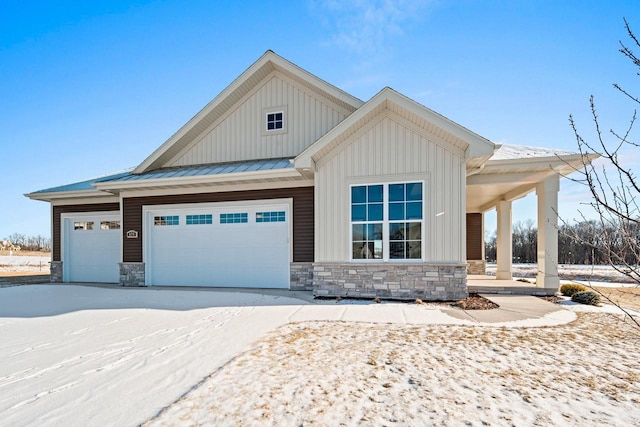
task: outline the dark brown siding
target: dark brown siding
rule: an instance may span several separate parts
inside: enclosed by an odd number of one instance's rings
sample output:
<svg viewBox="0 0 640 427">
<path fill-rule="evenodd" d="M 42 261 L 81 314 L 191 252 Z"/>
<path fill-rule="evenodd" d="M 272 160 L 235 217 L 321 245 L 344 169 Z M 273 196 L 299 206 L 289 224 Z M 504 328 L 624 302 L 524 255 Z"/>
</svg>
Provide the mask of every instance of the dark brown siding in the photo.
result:
<svg viewBox="0 0 640 427">
<path fill-rule="evenodd" d="M 127 198 L 123 199 L 123 232 L 130 230 L 135 230 L 139 232 L 139 239 L 124 239 L 123 262 L 143 262 L 142 248 L 143 236 L 143 226 L 142 207 L 151 205 L 219 202 L 274 199 L 285 198 L 293 198 L 293 262 L 314 262 L 314 194 L 313 187 L 292 188 L 233 192 L 191 194 Z"/>
<path fill-rule="evenodd" d="M 53 234 L 52 238 L 53 250 L 52 257 L 53 261 L 61 261 L 60 245 L 61 239 L 61 214 L 66 213 L 95 212 L 108 212 L 119 211 L 120 208 L 119 203 L 104 203 L 100 204 L 69 205 L 59 206 L 53 206 Z"/>
<path fill-rule="evenodd" d="M 484 242 L 482 222 L 482 213 L 466 213 L 466 236 L 467 258 L 469 260 L 482 260 L 482 246 Z"/>
</svg>

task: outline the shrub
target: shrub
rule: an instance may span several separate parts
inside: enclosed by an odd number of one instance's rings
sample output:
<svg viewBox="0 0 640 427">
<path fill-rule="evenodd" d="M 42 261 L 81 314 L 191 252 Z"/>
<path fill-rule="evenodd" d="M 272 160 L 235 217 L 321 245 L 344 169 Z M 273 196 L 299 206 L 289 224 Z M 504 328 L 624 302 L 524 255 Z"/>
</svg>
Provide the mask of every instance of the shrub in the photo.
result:
<svg viewBox="0 0 640 427">
<path fill-rule="evenodd" d="M 572 301 L 577 302 L 582 304 L 598 306 L 600 305 L 601 299 L 599 294 L 595 292 L 591 291 L 583 291 L 575 293 L 572 297 Z"/>
<path fill-rule="evenodd" d="M 561 286 L 560 290 L 561 294 L 568 297 L 572 297 L 575 294 L 579 292 L 584 292 L 588 290 L 585 286 L 578 284 L 565 284 Z"/>
</svg>

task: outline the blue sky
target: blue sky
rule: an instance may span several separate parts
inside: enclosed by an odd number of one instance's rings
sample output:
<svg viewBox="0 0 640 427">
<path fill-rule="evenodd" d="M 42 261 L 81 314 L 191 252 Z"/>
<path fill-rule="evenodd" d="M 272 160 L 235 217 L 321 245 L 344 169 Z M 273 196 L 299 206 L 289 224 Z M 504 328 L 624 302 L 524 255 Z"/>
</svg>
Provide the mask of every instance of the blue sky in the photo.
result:
<svg viewBox="0 0 640 427">
<path fill-rule="evenodd" d="M 49 204 L 28 200 L 21 194 L 136 166 L 268 49 L 365 101 L 387 85 L 495 142 L 575 149 L 575 141 L 567 120 L 572 112 L 586 135 L 592 134 L 587 98 L 594 94 L 605 129 L 622 127 L 631 116 L 634 106 L 612 88 L 614 81 L 634 90 L 637 86 L 636 69 L 618 53 L 618 40 L 627 41 L 622 18 L 626 17 L 640 34 L 640 9 L 635 1 L 393 1 L 221 2 L 201 1 L 9 2 L 0 0 L 0 160 L 0 238 L 14 233 L 50 235 Z M 560 214 L 567 219 L 577 218 L 578 204 L 587 197 L 577 186 L 562 182 Z M 532 196 L 514 204 L 514 221 L 535 217 L 535 204 Z M 629 156 L 631 166 L 640 164 L 638 157 Z"/>
</svg>

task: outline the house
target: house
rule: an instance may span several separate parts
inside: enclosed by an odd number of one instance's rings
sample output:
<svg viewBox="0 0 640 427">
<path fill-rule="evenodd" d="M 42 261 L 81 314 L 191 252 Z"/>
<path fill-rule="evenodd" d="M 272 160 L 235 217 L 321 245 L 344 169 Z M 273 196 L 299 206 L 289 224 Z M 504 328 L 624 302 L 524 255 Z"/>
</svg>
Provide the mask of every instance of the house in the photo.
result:
<svg viewBox="0 0 640 427">
<path fill-rule="evenodd" d="M 499 146 L 388 87 L 365 103 L 273 53 L 269 50 L 135 169 L 103 177 L 29 193 L 27 197 L 52 203 L 52 282 L 117 282 L 124 286 L 182 286 L 255 287 L 313 290 L 316 295 L 328 295 L 449 300 L 467 297 L 466 274 L 484 274 L 483 213 L 495 208 L 498 216 L 498 278 L 511 278 L 511 202 L 535 190 L 538 202 L 538 286 L 557 289 L 557 212 L 559 178 L 583 164 L 581 155 L 565 151 L 503 145 Z"/>
</svg>

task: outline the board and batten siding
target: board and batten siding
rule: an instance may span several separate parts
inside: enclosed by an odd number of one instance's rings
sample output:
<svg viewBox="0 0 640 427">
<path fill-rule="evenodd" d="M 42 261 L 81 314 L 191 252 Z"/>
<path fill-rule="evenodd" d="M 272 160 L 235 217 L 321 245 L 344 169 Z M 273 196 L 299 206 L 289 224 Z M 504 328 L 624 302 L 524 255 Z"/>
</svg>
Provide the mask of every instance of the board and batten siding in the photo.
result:
<svg viewBox="0 0 640 427">
<path fill-rule="evenodd" d="M 314 255 L 313 243 L 314 239 L 314 200 L 312 187 L 299 187 L 293 188 L 210 193 L 169 195 L 163 196 L 128 197 L 123 198 L 123 229 L 139 231 L 139 239 L 123 239 L 123 262 L 143 262 L 143 206 L 220 202 L 279 199 L 288 198 L 293 198 L 293 210 L 292 214 L 293 226 L 293 262 L 312 262 Z"/>
<path fill-rule="evenodd" d="M 465 197 L 466 173 L 464 155 L 462 151 L 454 147 L 448 148 L 446 143 L 436 143 L 436 137 L 408 122 L 404 122 L 392 114 L 383 112 L 324 157 L 318 161 L 315 190 L 316 194 L 316 241 L 315 254 L 317 262 L 348 262 L 350 258 L 350 185 L 424 180 L 424 226 L 426 230 L 423 245 L 426 262 L 464 262 L 466 254 L 465 242 Z"/>
<path fill-rule="evenodd" d="M 310 90 L 275 71 L 263 84 L 259 86 L 244 99 L 240 101 L 237 107 L 224 116 L 193 144 L 189 146 L 165 166 L 181 166 L 271 158 L 295 157 L 314 142 L 344 119 L 348 113 L 329 101 L 321 98 Z M 286 132 L 275 131 L 271 134 L 265 131 L 266 111 L 279 111 L 281 106 L 285 111 L 285 122 Z"/>
</svg>

